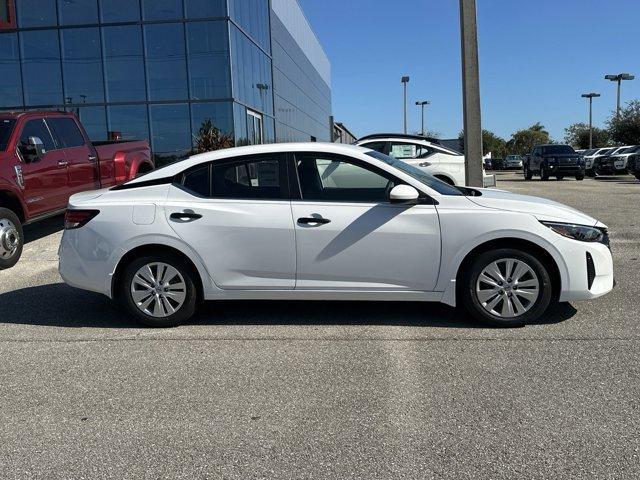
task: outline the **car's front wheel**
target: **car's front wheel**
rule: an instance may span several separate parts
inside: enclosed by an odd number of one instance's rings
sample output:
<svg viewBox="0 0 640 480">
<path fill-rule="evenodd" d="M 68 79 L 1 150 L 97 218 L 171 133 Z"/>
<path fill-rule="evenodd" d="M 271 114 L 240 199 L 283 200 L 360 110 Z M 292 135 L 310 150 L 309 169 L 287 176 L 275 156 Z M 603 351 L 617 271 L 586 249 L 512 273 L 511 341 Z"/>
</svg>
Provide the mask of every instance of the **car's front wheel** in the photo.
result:
<svg viewBox="0 0 640 480">
<path fill-rule="evenodd" d="M 551 278 L 547 267 L 533 255 L 517 249 L 496 249 L 478 255 L 461 277 L 460 302 L 470 314 L 479 321 L 496 326 L 509 327 L 518 327 L 539 319 L 548 308 L 552 298 Z"/>
<path fill-rule="evenodd" d="M 197 304 L 197 293 L 195 279 L 195 273 L 188 263 L 178 256 L 167 254 L 162 255 L 144 256 L 134 260 L 125 267 L 119 287 L 121 296 L 127 309 L 140 321 L 146 325 L 153 327 L 171 327 L 181 325 L 191 318 L 195 312 Z"/>
<path fill-rule="evenodd" d="M 523 170 L 524 174 L 524 178 L 526 181 L 530 181 L 533 177 L 533 174 L 527 165 L 524 165 Z"/>
<path fill-rule="evenodd" d="M 583 181 L 585 177 L 585 174 L 582 172 L 575 174 L 575 179 L 579 181 Z"/>
<path fill-rule="evenodd" d="M 541 163 L 540 168 L 540 176 L 542 181 L 545 181 L 549 180 L 549 173 L 548 173 L 545 165 Z"/>
<path fill-rule="evenodd" d="M 22 226 L 20 220 L 15 213 L 8 209 L 4 208 L 0 208 L 0 270 L 11 268 L 17 263 L 22 253 L 24 242 L 24 238 Z"/>
</svg>

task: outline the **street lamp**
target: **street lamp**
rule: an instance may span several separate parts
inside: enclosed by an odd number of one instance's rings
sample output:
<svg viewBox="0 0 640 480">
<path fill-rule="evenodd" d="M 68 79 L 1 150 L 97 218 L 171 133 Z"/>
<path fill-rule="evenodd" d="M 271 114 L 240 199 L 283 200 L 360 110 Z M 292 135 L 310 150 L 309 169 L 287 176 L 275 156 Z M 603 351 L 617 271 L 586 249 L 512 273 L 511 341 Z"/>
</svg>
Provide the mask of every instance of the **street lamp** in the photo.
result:
<svg viewBox="0 0 640 480">
<path fill-rule="evenodd" d="M 401 83 L 403 84 L 404 88 L 404 133 L 407 134 L 407 85 L 411 77 L 407 76 L 403 76 L 401 79 Z"/>
<path fill-rule="evenodd" d="M 605 79 L 613 82 L 617 82 L 617 101 L 616 116 L 619 116 L 620 112 L 621 85 L 622 80 L 634 80 L 636 76 L 626 73 L 622 73 L 615 75 L 605 75 Z"/>
<path fill-rule="evenodd" d="M 592 106 L 593 98 L 596 98 L 601 96 L 600 94 L 596 93 L 589 93 L 580 95 L 584 98 L 588 98 L 589 100 L 589 149 L 593 149 L 593 140 L 592 117 Z"/>
<path fill-rule="evenodd" d="M 425 133 L 425 119 L 424 114 L 425 106 L 430 104 L 430 101 L 426 100 L 428 101 L 416 101 L 416 105 L 421 107 L 422 111 L 422 125 L 421 132 L 424 137 Z"/>
</svg>

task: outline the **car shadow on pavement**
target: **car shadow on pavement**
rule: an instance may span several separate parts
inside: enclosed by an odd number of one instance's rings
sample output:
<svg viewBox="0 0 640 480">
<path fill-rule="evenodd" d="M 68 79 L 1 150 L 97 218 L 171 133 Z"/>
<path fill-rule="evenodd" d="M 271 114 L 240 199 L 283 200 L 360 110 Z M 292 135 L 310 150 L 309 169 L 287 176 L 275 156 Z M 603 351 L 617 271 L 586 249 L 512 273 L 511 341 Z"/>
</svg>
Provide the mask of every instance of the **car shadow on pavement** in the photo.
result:
<svg viewBox="0 0 640 480">
<path fill-rule="evenodd" d="M 218 301 L 205 303 L 190 324 L 225 325 L 345 325 L 363 326 L 380 325 L 419 327 L 459 328 L 475 329 L 488 327 L 475 322 L 460 310 L 435 303 L 409 302 L 358 302 L 336 301 Z M 0 323 L 75 328 L 141 328 L 139 324 L 120 307 L 103 295 L 74 289 L 62 283 L 57 283 L 16 290 L 0 294 Z M 548 314 L 537 324 L 556 324 L 571 318 L 577 310 L 569 304 L 562 304 Z"/>
<path fill-rule="evenodd" d="M 62 231 L 64 224 L 64 215 L 58 215 L 29 225 L 25 225 L 23 228 L 25 244 L 35 241 L 60 231 Z"/>
</svg>

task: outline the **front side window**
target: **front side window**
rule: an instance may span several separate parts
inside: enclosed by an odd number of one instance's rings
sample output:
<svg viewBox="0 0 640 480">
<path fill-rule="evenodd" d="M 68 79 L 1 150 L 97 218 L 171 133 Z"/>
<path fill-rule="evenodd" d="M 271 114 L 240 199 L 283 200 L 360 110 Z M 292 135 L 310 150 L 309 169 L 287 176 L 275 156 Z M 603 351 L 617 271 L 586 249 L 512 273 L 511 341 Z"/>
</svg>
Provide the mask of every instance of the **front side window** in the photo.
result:
<svg viewBox="0 0 640 480">
<path fill-rule="evenodd" d="M 66 148 L 72 148 L 82 146 L 85 144 L 84 138 L 75 121 L 71 118 L 51 118 L 47 120 L 47 124 L 51 127 L 62 146 Z"/>
<path fill-rule="evenodd" d="M 22 153 L 29 144 L 29 137 L 35 137 L 40 139 L 43 143 L 44 148 L 46 152 L 57 149 L 53 139 L 47 127 L 42 119 L 34 119 L 26 122 L 21 133 L 19 147 Z"/>
<path fill-rule="evenodd" d="M 390 176 L 361 165 L 349 159 L 318 154 L 299 154 L 295 156 L 302 197 L 305 200 L 382 203 L 388 201 L 388 193 L 395 183 Z"/>
<path fill-rule="evenodd" d="M 391 142 L 390 156 L 400 160 L 409 159 L 423 159 L 436 152 L 434 150 L 425 146 L 411 143 Z"/>
<path fill-rule="evenodd" d="M 212 167 L 212 197 L 217 198 L 274 200 L 287 198 L 288 194 L 283 186 L 287 183 L 281 180 L 286 177 L 283 163 L 277 158 L 262 158 L 253 160 L 219 164 L 214 163 Z"/>
</svg>

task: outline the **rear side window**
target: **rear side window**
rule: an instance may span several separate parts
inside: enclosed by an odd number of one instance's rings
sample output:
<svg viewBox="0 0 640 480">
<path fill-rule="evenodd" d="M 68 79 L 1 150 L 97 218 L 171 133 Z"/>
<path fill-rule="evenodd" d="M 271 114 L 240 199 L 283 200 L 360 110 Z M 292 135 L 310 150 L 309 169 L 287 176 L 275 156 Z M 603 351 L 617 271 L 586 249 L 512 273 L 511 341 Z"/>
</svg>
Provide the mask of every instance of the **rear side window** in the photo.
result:
<svg viewBox="0 0 640 480">
<path fill-rule="evenodd" d="M 387 142 L 370 142 L 372 143 L 367 143 L 362 145 L 362 147 L 370 149 L 381 153 L 385 153 Z"/>
<path fill-rule="evenodd" d="M 71 118 L 50 118 L 46 121 L 52 128 L 60 144 L 66 148 L 72 148 L 85 145 L 85 141 L 83 136 L 75 121 Z"/>
<path fill-rule="evenodd" d="M 26 122 L 21 133 L 19 146 L 21 149 L 27 147 L 29 137 L 37 137 L 42 141 L 45 151 L 51 151 L 56 149 L 53 139 L 43 119 L 34 119 Z"/>
<path fill-rule="evenodd" d="M 390 156 L 399 160 L 408 159 L 422 159 L 428 157 L 436 151 L 428 147 L 421 145 L 409 143 L 403 143 L 399 142 L 395 143 L 391 142 Z"/>
<path fill-rule="evenodd" d="M 206 165 L 190 171 L 184 174 L 182 183 L 183 187 L 191 192 L 203 197 L 210 197 L 211 193 L 210 170 L 209 165 Z"/>
<path fill-rule="evenodd" d="M 261 158 L 257 159 L 221 164 L 212 163 L 212 197 L 217 198 L 257 199 L 272 200 L 287 198 L 288 194 L 283 187 L 287 184 L 283 180 L 286 176 L 284 163 L 277 158 Z"/>
</svg>

